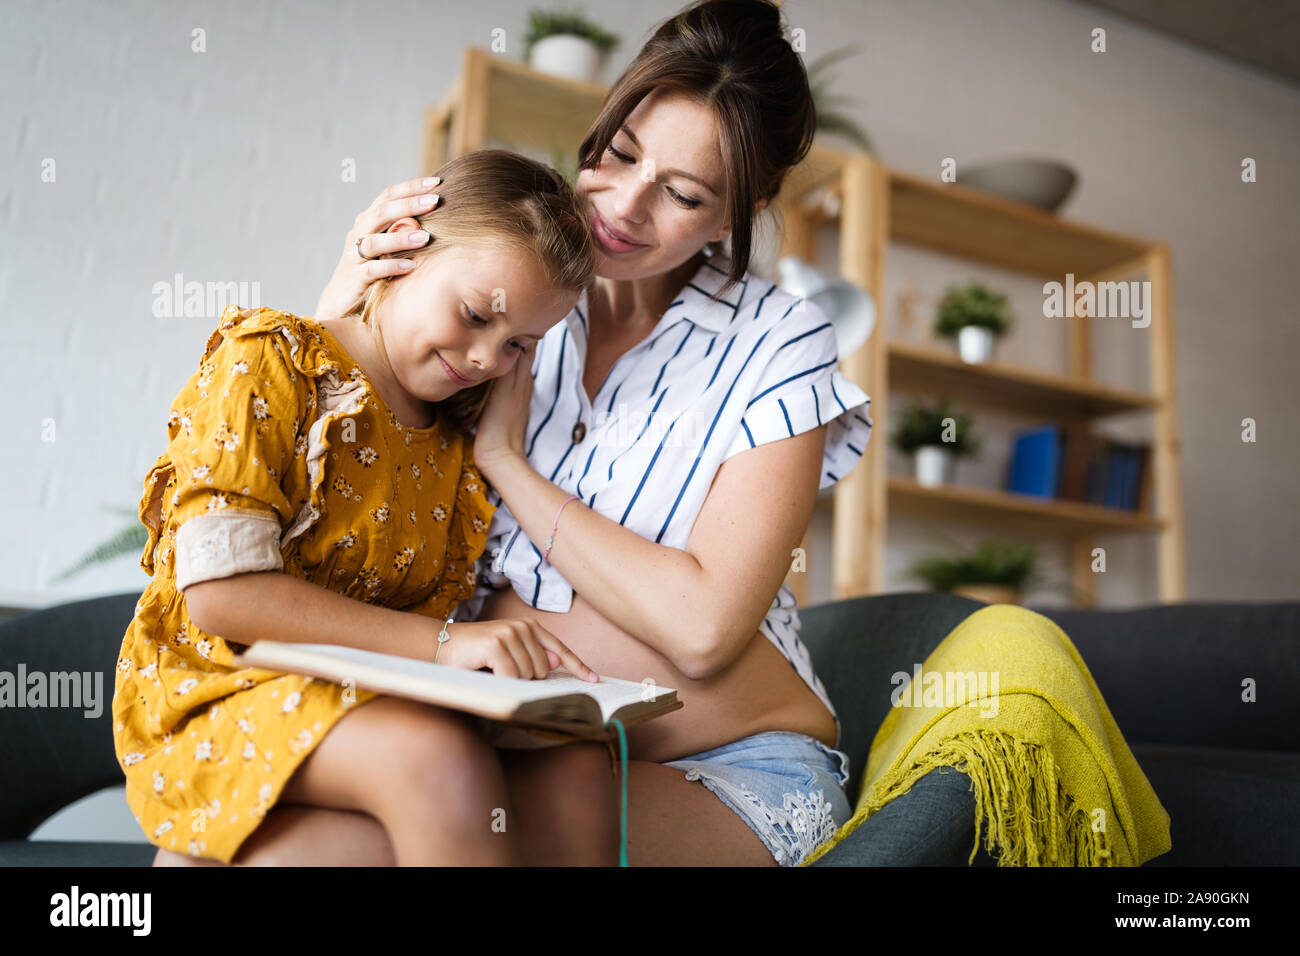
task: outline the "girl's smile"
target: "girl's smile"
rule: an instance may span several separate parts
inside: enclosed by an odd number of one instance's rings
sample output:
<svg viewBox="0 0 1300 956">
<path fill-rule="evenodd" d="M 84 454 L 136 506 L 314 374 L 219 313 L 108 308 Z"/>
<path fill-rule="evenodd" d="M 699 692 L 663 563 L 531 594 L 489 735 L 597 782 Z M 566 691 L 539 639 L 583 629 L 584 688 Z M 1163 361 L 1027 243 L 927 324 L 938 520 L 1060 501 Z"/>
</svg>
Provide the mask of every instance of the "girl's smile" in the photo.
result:
<svg viewBox="0 0 1300 956">
<path fill-rule="evenodd" d="M 441 355 L 436 352 L 435 353 L 447 372 L 449 377 L 453 382 L 462 387 L 470 387 L 478 383 L 457 373 L 453 367 L 443 359 Z"/>
</svg>

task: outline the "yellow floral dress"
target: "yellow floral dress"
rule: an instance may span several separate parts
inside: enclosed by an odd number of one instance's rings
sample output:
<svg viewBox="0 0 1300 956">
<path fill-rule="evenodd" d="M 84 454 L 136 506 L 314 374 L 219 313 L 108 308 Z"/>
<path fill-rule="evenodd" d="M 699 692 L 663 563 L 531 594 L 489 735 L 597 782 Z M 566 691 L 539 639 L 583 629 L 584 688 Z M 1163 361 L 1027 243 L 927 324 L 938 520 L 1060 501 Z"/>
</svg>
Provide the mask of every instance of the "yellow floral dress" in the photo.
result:
<svg viewBox="0 0 1300 956">
<path fill-rule="evenodd" d="M 140 565 L 153 576 L 136 607 L 117 662 L 113 710 L 115 750 L 126 777 L 128 803 L 149 840 L 163 848 L 229 862 L 275 803 L 296 768 L 342 715 L 375 694 L 312 678 L 233 666 L 237 646 L 198 628 L 188 617 L 182 590 L 190 584 L 249 571 L 281 570 L 358 600 L 442 619 L 475 590 L 475 569 L 494 510 L 472 458 L 472 438 L 440 421 L 423 429 L 403 427 L 331 333 L 314 320 L 274 310 L 230 306 L 209 341 L 199 368 L 174 401 L 168 422 L 169 445 L 146 478 L 139 514 L 150 535 Z"/>
</svg>

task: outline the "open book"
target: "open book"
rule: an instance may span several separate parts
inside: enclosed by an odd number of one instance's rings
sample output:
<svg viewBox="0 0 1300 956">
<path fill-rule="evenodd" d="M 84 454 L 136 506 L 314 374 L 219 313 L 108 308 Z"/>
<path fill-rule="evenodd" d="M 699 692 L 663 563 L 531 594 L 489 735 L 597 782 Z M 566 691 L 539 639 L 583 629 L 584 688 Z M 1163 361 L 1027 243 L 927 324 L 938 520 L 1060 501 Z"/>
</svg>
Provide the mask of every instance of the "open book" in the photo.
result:
<svg viewBox="0 0 1300 956">
<path fill-rule="evenodd" d="M 542 680 L 512 678 L 337 645 L 280 642 L 261 640 L 233 658 L 236 665 L 321 678 L 344 685 L 427 702 L 486 718 L 484 726 L 495 746 L 511 748 L 542 747 L 576 738 L 607 739 L 612 731 L 605 726 L 615 716 L 626 727 L 682 708 L 674 689 L 602 676 L 598 683 L 583 680 L 559 667 Z"/>
</svg>

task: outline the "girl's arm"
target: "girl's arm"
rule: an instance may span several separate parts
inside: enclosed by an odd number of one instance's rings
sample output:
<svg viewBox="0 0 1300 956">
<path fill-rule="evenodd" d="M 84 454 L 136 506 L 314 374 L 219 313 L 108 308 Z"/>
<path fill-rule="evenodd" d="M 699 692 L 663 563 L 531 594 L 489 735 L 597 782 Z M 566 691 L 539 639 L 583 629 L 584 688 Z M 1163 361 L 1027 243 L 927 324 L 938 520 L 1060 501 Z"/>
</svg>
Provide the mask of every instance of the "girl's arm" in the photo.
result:
<svg viewBox="0 0 1300 956">
<path fill-rule="evenodd" d="M 250 645 L 259 640 L 346 645 L 371 651 L 433 662 L 443 620 L 368 604 L 280 571 L 249 572 L 190 584 L 183 593 L 190 619 L 201 629 L 236 644 Z M 544 676 L 562 663 L 572 674 L 592 681 L 597 676 L 561 641 L 534 621 L 509 620 L 452 624 L 448 631 L 453 636 L 438 655 L 438 663 L 470 669 L 488 667 L 498 675 L 528 678 Z"/>
<path fill-rule="evenodd" d="M 190 618 L 200 629 L 234 643 L 250 645 L 259 640 L 347 645 L 375 652 L 432 660 L 442 620 L 361 602 L 281 571 L 249 572 L 192 584 L 183 592 Z M 449 642 L 438 659 L 444 661 Z"/>
</svg>

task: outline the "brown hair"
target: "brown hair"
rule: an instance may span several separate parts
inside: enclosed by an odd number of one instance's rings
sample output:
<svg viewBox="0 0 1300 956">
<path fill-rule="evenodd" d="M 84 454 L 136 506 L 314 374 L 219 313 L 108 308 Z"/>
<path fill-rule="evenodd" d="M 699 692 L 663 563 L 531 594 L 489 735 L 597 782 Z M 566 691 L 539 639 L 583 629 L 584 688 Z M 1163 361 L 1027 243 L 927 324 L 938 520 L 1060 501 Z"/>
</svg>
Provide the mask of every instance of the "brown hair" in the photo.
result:
<svg viewBox="0 0 1300 956">
<path fill-rule="evenodd" d="M 410 258 L 419 263 L 450 247 L 506 248 L 532 255 L 557 289 L 583 291 L 595 279 L 596 257 L 587 204 L 553 168 L 521 155 L 501 149 L 478 149 L 451 160 L 431 174 L 443 178 L 437 189 L 440 200 L 433 210 L 413 218 L 432 236 L 426 247 L 392 253 L 388 258 Z M 466 433 L 476 424 L 493 386 L 495 379 L 459 391 L 434 406 L 439 416 L 446 415 L 453 426 Z M 389 280 L 372 282 L 342 314 L 346 316 L 356 315 L 378 336 L 374 313 L 392 286 Z"/>
<path fill-rule="evenodd" d="M 753 208 L 761 200 L 775 199 L 789 169 L 801 161 L 810 149 L 816 129 L 816 115 L 804 63 L 783 35 L 780 10 L 769 0 L 697 0 L 662 24 L 609 91 L 600 113 L 578 151 L 580 168 L 595 168 L 629 114 L 644 97 L 657 90 L 677 92 L 712 107 L 719 121 L 726 182 L 724 189 L 731 228 L 731 266 L 719 297 L 735 285 L 747 270 L 753 245 Z M 719 252 L 721 243 L 710 243 L 711 252 Z"/>
</svg>

